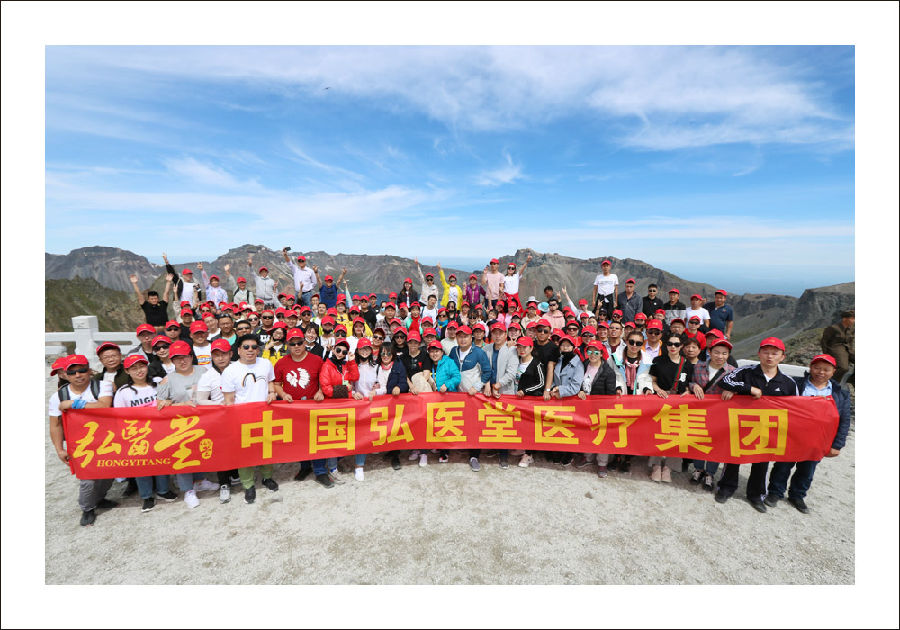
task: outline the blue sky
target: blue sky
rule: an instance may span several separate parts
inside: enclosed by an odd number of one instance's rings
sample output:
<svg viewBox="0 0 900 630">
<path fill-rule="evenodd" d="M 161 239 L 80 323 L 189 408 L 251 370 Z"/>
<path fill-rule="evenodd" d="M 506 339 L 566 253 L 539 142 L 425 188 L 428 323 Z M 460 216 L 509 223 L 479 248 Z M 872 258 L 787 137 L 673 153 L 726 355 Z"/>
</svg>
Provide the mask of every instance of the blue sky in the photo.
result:
<svg viewBox="0 0 900 630">
<path fill-rule="evenodd" d="M 473 267 L 522 247 L 580 257 L 611 255 L 639 259 L 685 277 L 744 291 L 799 294 L 804 288 L 854 280 L 854 48 L 846 47 L 561 47 L 539 46 L 493 47 L 243 47 L 46 47 L 46 250 L 55 254 L 90 245 L 119 246 L 157 260 L 164 249 L 174 261 L 211 258 L 244 243 L 337 253 L 386 253 Z M 74 227 L 65 219 L 80 216 Z"/>
</svg>

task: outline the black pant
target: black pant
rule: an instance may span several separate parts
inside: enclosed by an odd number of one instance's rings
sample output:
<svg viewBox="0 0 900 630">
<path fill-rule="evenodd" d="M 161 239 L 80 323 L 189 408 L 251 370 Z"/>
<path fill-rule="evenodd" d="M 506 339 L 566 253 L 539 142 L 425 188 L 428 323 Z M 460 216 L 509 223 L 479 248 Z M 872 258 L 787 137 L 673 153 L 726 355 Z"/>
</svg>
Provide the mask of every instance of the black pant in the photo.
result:
<svg viewBox="0 0 900 630">
<path fill-rule="evenodd" d="M 759 498 L 766 493 L 766 478 L 769 462 L 751 463 L 751 469 L 749 478 L 747 484 L 747 498 Z M 718 482 L 718 490 L 727 496 L 733 495 L 738 488 L 739 464 L 729 463 L 725 465 L 722 478 Z"/>
<path fill-rule="evenodd" d="M 231 478 L 238 478 L 238 473 L 236 469 L 233 470 L 217 472 L 217 477 L 219 485 L 230 485 Z"/>
</svg>

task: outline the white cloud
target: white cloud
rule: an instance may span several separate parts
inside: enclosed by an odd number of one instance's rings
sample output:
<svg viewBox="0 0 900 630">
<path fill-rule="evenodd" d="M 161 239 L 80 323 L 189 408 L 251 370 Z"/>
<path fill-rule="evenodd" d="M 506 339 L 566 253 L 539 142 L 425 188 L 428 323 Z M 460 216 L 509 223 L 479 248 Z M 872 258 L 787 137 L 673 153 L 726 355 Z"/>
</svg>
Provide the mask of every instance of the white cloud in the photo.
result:
<svg viewBox="0 0 900 630">
<path fill-rule="evenodd" d="M 506 164 L 496 169 L 485 171 L 476 176 L 477 185 L 493 187 L 511 183 L 523 177 L 521 165 L 515 164 L 507 151 L 503 153 Z"/>
<path fill-rule="evenodd" d="M 198 184 L 215 188 L 236 189 L 249 189 L 258 188 L 259 184 L 255 181 L 241 181 L 223 169 L 216 166 L 200 162 L 190 156 L 185 158 L 167 158 L 163 162 L 168 171 L 173 174 Z"/>
</svg>

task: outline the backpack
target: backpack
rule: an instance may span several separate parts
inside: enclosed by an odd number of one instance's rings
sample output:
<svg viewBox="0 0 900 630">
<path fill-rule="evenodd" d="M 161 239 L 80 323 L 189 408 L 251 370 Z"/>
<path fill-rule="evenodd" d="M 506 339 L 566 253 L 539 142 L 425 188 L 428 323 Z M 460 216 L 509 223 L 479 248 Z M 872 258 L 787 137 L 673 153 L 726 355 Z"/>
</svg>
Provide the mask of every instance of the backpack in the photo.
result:
<svg viewBox="0 0 900 630">
<path fill-rule="evenodd" d="M 62 386 L 57 392 L 60 402 L 72 399 L 71 398 L 69 387 L 68 383 Z M 90 381 L 90 390 L 96 400 L 99 400 L 100 394 L 100 381 L 92 379 Z"/>
</svg>

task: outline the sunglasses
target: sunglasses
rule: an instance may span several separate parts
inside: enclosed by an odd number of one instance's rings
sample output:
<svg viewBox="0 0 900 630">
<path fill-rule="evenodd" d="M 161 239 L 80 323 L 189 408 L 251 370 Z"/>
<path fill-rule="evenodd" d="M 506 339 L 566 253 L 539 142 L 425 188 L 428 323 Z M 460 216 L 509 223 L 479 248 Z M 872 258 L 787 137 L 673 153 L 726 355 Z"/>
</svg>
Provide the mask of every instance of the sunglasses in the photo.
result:
<svg viewBox="0 0 900 630">
<path fill-rule="evenodd" d="M 179 327 L 172 326 L 165 329 L 168 331 L 176 331 L 180 330 L 180 327 Z"/>
<path fill-rule="evenodd" d="M 343 347 L 336 347 L 333 351 L 334 354 L 338 355 L 342 355 L 347 353 L 347 349 Z"/>
<path fill-rule="evenodd" d="M 643 346 L 643 341 L 629 340 L 628 343 L 629 346 Z"/>
<path fill-rule="evenodd" d="M 272 319 L 275 317 L 273 316 L 263 316 L 262 319 Z"/>
<path fill-rule="evenodd" d="M 662 331 L 654 329 L 651 329 L 647 331 L 648 336 L 649 335 L 661 335 L 662 333 Z"/>
<path fill-rule="evenodd" d="M 667 342 L 666 345 L 672 347 L 680 347 L 682 344 L 679 342 Z"/>
<path fill-rule="evenodd" d="M 286 344 L 290 347 L 294 347 L 304 345 L 304 343 L 302 342 L 298 342 L 294 341 L 296 342 L 289 342 Z"/>
<path fill-rule="evenodd" d="M 539 333 L 546 334 L 550 332 L 550 329 L 548 328 L 535 328 L 536 332 Z"/>
<path fill-rule="evenodd" d="M 241 346 L 241 349 L 246 350 L 256 350 L 258 349 L 258 345 L 246 345 L 246 344 Z"/>
<path fill-rule="evenodd" d="M 169 346 L 165 344 L 158 344 L 160 345 L 153 346 L 152 349 L 154 352 L 158 352 L 164 350 L 168 350 Z"/>
<path fill-rule="evenodd" d="M 602 354 L 600 351 L 596 350 L 589 350 L 585 353 L 588 355 L 598 355 Z"/>
<path fill-rule="evenodd" d="M 335 333 L 335 335 L 336 337 L 343 338 L 347 336 L 345 331 L 339 331 Z"/>
<path fill-rule="evenodd" d="M 79 368 L 70 368 L 66 370 L 66 374 L 68 375 L 83 374 L 88 372 L 90 368 L 86 367 L 81 367 Z"/>
</svg>

